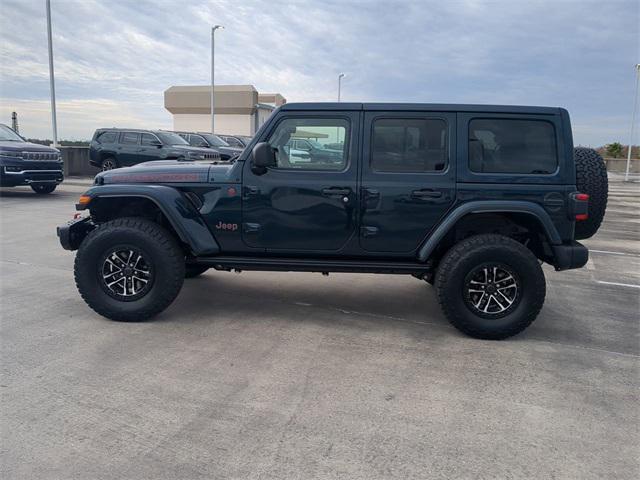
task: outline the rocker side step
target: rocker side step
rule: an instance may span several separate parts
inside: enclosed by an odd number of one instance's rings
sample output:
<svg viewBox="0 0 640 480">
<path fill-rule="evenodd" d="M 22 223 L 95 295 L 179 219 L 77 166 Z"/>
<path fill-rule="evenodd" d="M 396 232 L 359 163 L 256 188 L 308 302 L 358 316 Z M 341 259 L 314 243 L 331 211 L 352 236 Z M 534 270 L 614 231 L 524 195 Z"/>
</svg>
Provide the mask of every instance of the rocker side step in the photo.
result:
<svg viewBox="0 0 640 480">
<path fill-rule="evenodd" d="M 410 262 L 375 261 L 351 260 L 317 259 L 243 257 L 229 256 L 218 256 L 214 257 L 199 257 L 193 260 L 195 264 L 207 265 L 219 270 L 275 271 L 327 272 L 364 273 L 405 274 L 422 274 L 430 271 L 429 264 Z"/>
</svg>

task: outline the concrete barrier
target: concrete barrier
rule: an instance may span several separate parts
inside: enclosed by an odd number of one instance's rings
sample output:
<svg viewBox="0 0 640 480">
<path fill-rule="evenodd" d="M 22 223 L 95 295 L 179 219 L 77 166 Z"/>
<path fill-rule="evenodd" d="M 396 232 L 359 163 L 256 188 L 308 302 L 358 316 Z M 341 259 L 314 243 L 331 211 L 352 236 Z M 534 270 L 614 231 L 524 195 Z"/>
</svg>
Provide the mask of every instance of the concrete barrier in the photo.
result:
<svg viewBox="0 0 640 480">
<path fill-rule="evenodd" d="M 607 167 L 607 171 L 611 172 L 622 173 L 626 172 L 626 165 L 627 161 L 626 158 L 604 158 Z M 630 173 L 640 173 L 640 159 L 631 159 L 630 168 Z"/>
<path fill-rule="evenodd" d="M 101 170 L 89 164 L 89 147 L 69 146 L 61 146 L 60 148 L 64 163 L 64 176 L 94 176 Z"/>
</svg>

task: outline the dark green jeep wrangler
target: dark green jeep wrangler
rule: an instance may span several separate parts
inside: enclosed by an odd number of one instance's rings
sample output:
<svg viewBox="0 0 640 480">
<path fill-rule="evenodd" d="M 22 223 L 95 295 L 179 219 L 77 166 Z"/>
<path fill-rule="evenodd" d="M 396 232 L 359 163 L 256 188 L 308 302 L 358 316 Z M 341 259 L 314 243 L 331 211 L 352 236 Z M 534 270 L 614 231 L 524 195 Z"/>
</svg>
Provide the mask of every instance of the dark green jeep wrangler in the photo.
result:
<svg viewBox="0 0 640 480">
<path fill-rule="evenodd" d="M 522 331 L 537 317 L 545 299 L 545 280 L 541 266 L 545 261 L 559 270 L 583 267 L 588 259 L 588 250 L 575 240 L 593 236 L 603 219 L 607 197 L 607 175 L 602 159 L 591 149 L 574 148 L 568 111 L 560 108 L 462 105 L 329 103 L 325 104 L 286 104 L 275 111 L 235 163 L 158 161 L 97 174 L 94 186 L 81 196 L 77 208 L 90 214 L 57 229 L 63 248 L 77 251 L 74 276 L 81 295 L 91 308 L 110 319 L 126 321 L 144 320 L 159 313 L 177 297 L 185 277 L 194 277 L 207 269 L 408 274 L 433 284 L 445 315 L 459 330 L 478 338 L 502 339 Z M 298 150 L 301 138 L 313 144 L 314 149 Z"/>
</svg>

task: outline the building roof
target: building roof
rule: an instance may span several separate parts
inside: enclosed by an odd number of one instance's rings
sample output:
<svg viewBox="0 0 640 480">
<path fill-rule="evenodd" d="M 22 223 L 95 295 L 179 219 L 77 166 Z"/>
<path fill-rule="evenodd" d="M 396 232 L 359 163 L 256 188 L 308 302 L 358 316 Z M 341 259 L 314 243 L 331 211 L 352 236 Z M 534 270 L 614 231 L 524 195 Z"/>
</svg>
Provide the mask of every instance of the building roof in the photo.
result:
<svg viewBox="0 0 640 480">
<path fill-rule="evenodd" d="M 216 114 L 242 114 L 249 115 L 254 113 L 258 103 L 273 103 L 276 107 L 287 101 L 279 94 L 268 94 L 260 95 L 253 85 L 215 85 L 215 106 Z M 211 86 L 173 86 L 164 91 L 164 107 L 173 114 L 211 114 Z"/>
</svg>

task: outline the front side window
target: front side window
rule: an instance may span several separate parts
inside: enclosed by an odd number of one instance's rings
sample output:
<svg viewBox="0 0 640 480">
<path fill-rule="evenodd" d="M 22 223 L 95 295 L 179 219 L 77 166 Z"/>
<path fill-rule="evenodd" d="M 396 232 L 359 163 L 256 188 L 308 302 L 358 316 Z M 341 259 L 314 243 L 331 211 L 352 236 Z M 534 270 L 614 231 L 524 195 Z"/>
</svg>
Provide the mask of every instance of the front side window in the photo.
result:
<svg viewBox="0 0 640 480">
<path fill-rule="evenodd" d="M 189 135 L 188 141 L 191 146 L 202 147 L 207 147 L 208 145 L 204 138 L 198 135 L 190 134 L 192 135 Z"/>
<path fill-rule="evenodd" d="M 138 142 L 139 135 L 138 133 L 130 132 L 123 132 L 120 137 L 120 143 L 125 144 L 137 144 Z"/>
<path fill-rule="evenodd" d="M 546 121 L 536 120 L 508 119 L 492 118 L 490 119 L 473 119 L 469 124 L 469 167 L 471 171 L 479 173 L 545 174 L 551 174 L 556 171 L 558 164 L 555 129 L 552 123 Z"/>
<path fill-rule="evenodd" d="M 346 167 L 348 150 L 349 124 L 346 119 L 318 118 L 294 118 L 281 121 L 269 139 L 269 143 L 276 151 L 276 168 L 336 171 L 341 171 Z M 329 148 L 327 144 L 342 144 L 341 148 Z"/>
<path fill-rule="evenodd" d="M 152 145 L 158 142 L 158 140 L 154 135 L 146 133 L 143 133 L 141 137 L 141 144 L 144 145 Z"/>
<path fill-rule="evenodd" d="M 428 172 L 436 172 L 445 170 L 447 163 L 447 125 L 445 121 L 440 119 L 412 118 L 408 119 L 390 118 L 374 120 L 373 128 L 371 166 L 374 171 L 385 172 L 415 173 Z"/>
</svg>

